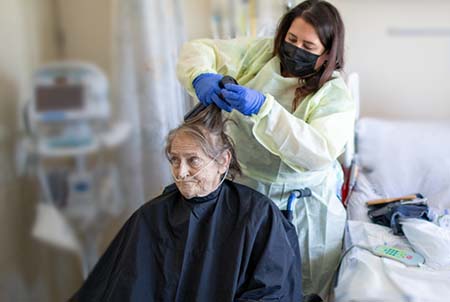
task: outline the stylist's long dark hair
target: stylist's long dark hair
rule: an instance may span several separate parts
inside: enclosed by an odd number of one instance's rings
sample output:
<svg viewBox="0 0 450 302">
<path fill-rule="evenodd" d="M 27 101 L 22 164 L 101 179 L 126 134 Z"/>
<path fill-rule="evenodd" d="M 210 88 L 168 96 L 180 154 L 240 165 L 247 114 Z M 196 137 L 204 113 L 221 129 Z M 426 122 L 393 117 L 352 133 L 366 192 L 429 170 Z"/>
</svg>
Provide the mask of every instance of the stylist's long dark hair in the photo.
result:
<svg viewBox="0 0 450 302">
<path fill-rule="evenodd" d="M 294 99 L 292 105 L 294 111 L 297 108 L 303 98 L 308 95 L 317 91 L 328 81 L 332 78 L 332 74 L 334 70 L 341 70 L 344 65 L 344 45 L 345 31 L 343 23 L 339 13 L 335 7 L 326 1 L 308 0 L 299 4 L 284 15 L 279 23 L 274 41 L 274 55 L 280 56 L 280 52 L 281 46 L 292 23 L 297 17 L 301 17 L 308 23 L 314 27 L 322 44 L 323 44 L 328 55 L 328 60 L 319 68 L 318 72 L 304 79 L 299 79 L 299 86 L 296 90 Z"/>
</svg>

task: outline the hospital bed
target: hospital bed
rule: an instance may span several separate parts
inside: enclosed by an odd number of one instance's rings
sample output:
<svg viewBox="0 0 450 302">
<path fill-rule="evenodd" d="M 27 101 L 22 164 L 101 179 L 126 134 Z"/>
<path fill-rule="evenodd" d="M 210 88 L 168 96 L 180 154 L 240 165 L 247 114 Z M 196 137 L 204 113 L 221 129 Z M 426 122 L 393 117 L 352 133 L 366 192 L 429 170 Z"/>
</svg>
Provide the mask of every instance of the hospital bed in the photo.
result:
<svg viewBox="0 0 450 302">
<path fill-rule="evenodd" d="M 347 203 L 348 222 L 346 227 L 344 249 L 333 292 L 333 302 L 363 301 L 448 301 L 450 294 L 450 266 L 438 266 L 428 263 L 418 266 L 408 266 L 398 261 L 376 255 L 370 250 L 377 246 L 392 246 L 413 252 L 415 251 L 409 240 L 404 236 L 395 236 L 390 228 L 372 223 L 368 216 L 367 201 L 382 198 L 402 196 L 414 193 L 422 193 L 427 199 L 428 206 L 439 211 L 450 208 L 450 121 L 397 121 L 369 118 L 360 118 L 356 124 L 356 143 L 353 161 L 358 163 L 358 174 L 355 185 L 348 196 Z M 450 262 L 450 250 L 448 250 L 447 259 L 439 259 Z"/>
</svg>

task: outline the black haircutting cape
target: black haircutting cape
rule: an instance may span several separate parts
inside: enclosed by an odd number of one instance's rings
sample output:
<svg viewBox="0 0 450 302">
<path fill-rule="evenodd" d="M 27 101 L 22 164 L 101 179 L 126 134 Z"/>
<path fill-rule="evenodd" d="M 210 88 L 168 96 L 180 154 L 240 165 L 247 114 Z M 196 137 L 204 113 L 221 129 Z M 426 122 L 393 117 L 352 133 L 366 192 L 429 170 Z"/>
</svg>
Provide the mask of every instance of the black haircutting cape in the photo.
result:
<svg viewBox="0 0 450 302">
<path fill-rule="evenodd" d="M 166 188 L 162 195 L 146 203 L 130 217 L 110 245 L 82 286 L 70 301 L 150 301 L 185 302 L 189 301 L 204 302 L 278 301 L 295 302 L 302 300 L 301 275 L 301 264 L 296 233 L 293 225 L 286 220 L 274 203 L 263 195 L 247 187 L 227 180 L 218 189 L 207 196 L 189 199 L 184 199 L 174 184 Z"/>
</svg>

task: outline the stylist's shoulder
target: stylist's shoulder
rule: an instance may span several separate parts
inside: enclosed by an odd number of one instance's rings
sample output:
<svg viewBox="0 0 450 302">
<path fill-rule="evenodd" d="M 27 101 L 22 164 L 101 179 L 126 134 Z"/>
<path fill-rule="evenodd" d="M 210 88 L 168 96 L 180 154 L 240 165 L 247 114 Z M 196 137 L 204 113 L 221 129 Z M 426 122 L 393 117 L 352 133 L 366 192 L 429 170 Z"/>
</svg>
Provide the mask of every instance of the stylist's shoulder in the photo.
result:
<svg viewBox="0 0 450 302">
<path fill-rule="evenodd" d="M 262 50 L 271 52 L 273 48 L 273 38 L 267 37 L 237 37 L 239 38 L 227 39 L 212 39 L 204 38 L 191 40 L 184 43 L 180 50 L 180 57 L 179 61 L 182 61 L 185 56 L 200 55 L 213 56 L 219 53 L 231 55 L 235 53 L 243 54 L 250 51 Z"/>
<path fill-rule="evenodd" d="M 218 73 L 230 75 L 236 77 L 242 70 L 242 66 L 246 66 L 254 63 L 258 53 L 264 50 L 270 54 L 272 45 L 272 42 L 267 38 L 242 37 L 233 39 L 196 39 L 187 42 L 181 47 L 177 64 L 177 76 L 181 84 L 193 95 L 194 89 L 192 86 L 192 81 L 201 74 L 206 73 Z"/>
<path fill-rule="evenodd" d="M 342 110 L 345 109 L 354 109 L 354 101 L 344 79 L 342 73 L 335 71 L 332 77 L 322 88 L 318 93 L 319 93 L 318 97 L 322 105 L 337 106 Z"/>
</svg>

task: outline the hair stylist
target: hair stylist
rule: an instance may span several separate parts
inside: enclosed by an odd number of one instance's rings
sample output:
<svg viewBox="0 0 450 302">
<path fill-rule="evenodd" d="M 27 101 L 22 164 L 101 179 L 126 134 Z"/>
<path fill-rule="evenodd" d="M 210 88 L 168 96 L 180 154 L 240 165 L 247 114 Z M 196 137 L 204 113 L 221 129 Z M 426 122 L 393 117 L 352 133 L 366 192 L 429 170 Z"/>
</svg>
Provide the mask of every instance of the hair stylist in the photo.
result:
<svg viewBox="0 0 450 302">
<path fill-rule="evenodd" d="M 227 40 L 214 40 L 206 39 L 190 41 L 182 48 L 177 68 L 178 78 L 190 94 L 206 105 L 213 103 L 229 113 L 228 117 L 236 121 L 236 125 L 230 127 L 229 134 L 235 143 L 237 155 L 243 174 L 236 180 L 267 195 L 281 208 L 285 207 L 289 195 L 294 189 L 309 187 L 313 195 L 295 202 L 293 222 L 297 229 L 302 259 L 303 286 L 305 295 L 317 294 L 326 299 L 340 255 L 346 213 L 339 199 L 339 192 L 344 176 L 336 158 L 343 152 L 346 142 L 352 137 L 355 111 L 354 104 L 340 72 L 344 65 L 344 26 L 338 10 L 327 1 L 303 1 L 284 15 L 281 20 L 274 38 L 243 38 Z M 235 78 L 240 85 L 228 84 L 221 90 L 218 83 L 225 74 Z"/>
</svg>

